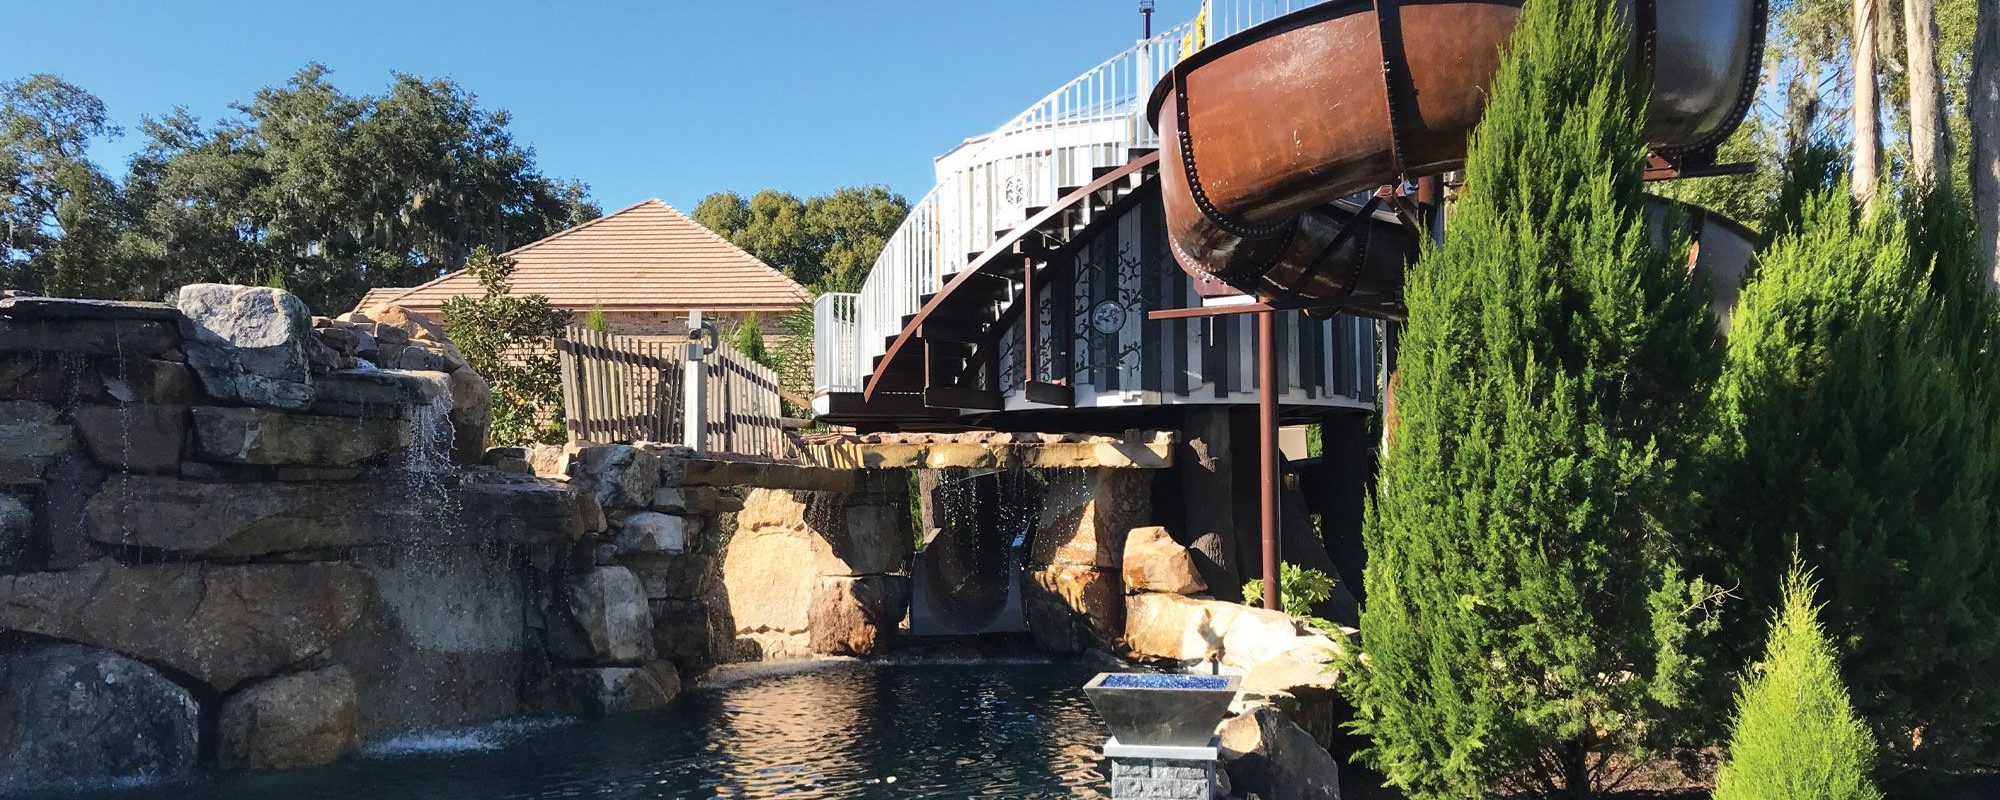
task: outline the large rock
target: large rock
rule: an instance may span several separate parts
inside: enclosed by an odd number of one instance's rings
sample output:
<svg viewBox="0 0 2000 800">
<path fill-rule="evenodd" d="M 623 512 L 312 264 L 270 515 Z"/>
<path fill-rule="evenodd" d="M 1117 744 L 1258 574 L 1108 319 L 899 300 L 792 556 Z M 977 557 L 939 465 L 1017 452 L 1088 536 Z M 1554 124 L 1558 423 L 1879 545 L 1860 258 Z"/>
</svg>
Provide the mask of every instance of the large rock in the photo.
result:
<svg viewBox="0 0 2000 800">
<path fill-rule="evenodd" d="M 1221 750 L 1233 791 L 1248 796 L 1251 792 L 1267 800 L 1340 800 L 1339 765 L 1327 750 L 1273 706 L 1259 705 L 1227 720 L 1218 728 Z"/>
<path fill-rule="evenodd" d="M 1149 526 L 1130 530 L 1124 547 L 1121 572 L 1126 592 L 1164 592 L 1186 595 L 1198 594 L 1207 588 L 1197 570 L 1191 550 L 1175 541 L 1164 527 Z"/>
<path fill-rule="evenodd" d="M 1125 469 L 1055 470 L 1045 491 L 1043 505 L 1030 546 L 1030 563 L 1037 565 L 1071 565 L 1119 569 L 1127 532 L 1150 522 L 1150 471 Z"/>
<path fill-rule="evenodd" d="M 681 682 L 675 666 L 668 662 L 653 662 L 641 667 L 584 668 L 557 670 L 549 679 L 543 695 L 536 705 L 546 712 L 574 716 L 600 716 L 658 709 L 666 706 L 680 694 Z"/>
<path fill-rule="evenodd" d="M 415 407 L 436 407 L 446 402 L 449 385 L 448 379 L 439 374 L 415 373 L 393 370 L 344 370 L 317 376 L 315 380 L 315 400 L 310 412 L 320 415 L 377 418 L 383 419 L 402 417 L 407 409 Z"/>
<path fill-rule="evenodd" d="M 217 727 L 219 764 L 226 769 L 288 769 L 329 764 L 358 745 L 360 712 L 354 679 L 344 667 L 334 666 L 318 670 L 285 675 L 258 682 L 234 694 L 223 702 Z"/>
<path fill-rule="evenodd" d="M 74 319 L 18 320 L 0 319 L 0 351 L 58 353 L 67 356 L 172 356 L 181 340 L 174 323 L 153 320 L 105 319 Z"/>
<path fill-rule="evenodd" d="M 573 662 L 597 665 L 637 664 L 654 658 L 650 610 L 639 580 L 626 568 L 615 566 L 595 568 L 566 579 L 563 592 L 564 606 L 559 625 L 552 630 L 552 648 L 558 658 Z"/>
<path fill-rule="evenodd" d="M 321 416 L 279 412 L 255 408 L 197 407 L 192 411 L 195 430 L 195 457 L 202 461 L 265 465 L 346 466 L 377 459 L 410 446 L 413 426 L 403 420 Z"/>
<path fill-rule="evenodd" d="M 1127 655 L 1135 659 L 1180 662 L 1219 660 L 1223 664 L 1243 670 L 1285 653 L 1300 645 L 1327 641 L 1323 638 L 1299 633 L 1297 623 L 1283 613 L 1222 601 L 1192 598 L 1166 593 L 1145 593 L 1125 597 L 1124 643 Z"/>
<path fill-rule="evenodd" d="M 210 395 L 221 400 L 273 408 L 303 410 L 313 403 L 313 383 L 306 347 L 315 341 L 309 311 L 303 302 L 285 290 L 218 284 L 196 284 L 182 287 L 173 302 L 183 315 L 182 332 L 188 360 Z"/>
<path fill-rule="evenodd" d="M 615 543 L 620 554 L 657 553 L 681 553 L 687 550 L 690 542 L 700 534 L 702 525 L 701 518 L 676 516 L 650 511 L 640 511 L 629 514 L 615 529 Z"/>
<path fill-rule="evenodd" d="M 707 604 L 698 600 L 669 599 L 652 599 L 650 603 L 653 622 L 653 639 L 657 657 L 672 660 L 683 674 L 692 674 L 706 668 L 715 662 L 717 655 L 714 651 L 712 631 L 715 616 Z"/>
<path fill-rule="evenodd" d="M 1028 629 L 1042 648 L 1057 652 L 1081 652 L 1088 649 L 1108 647 L 1116 641 L 1124 623 L 1125 607 L 1117 572 L 1086 566 L 1059 565 L 1033 569 L 1024 575 L 1023 598 Z"/>
<path fill-rule="evenodd" d="M 30 472 L 39 474 L 58 458 L 73 450 L 75 438 L 71 426 L 59 421 L 57 409 L 46 403 L 30 401 L 0 402 L 0 459 L 21 464 Z"/>
<path fill-rule="evenodd" d="M 125 471 L 159 473 L 171 473 L 178 470 L 188 425 L 188 407 L 142 403 L 121 403 L 116 405 L 86 405 L 75 409 L 75 420 L 92 457 L 100 465 Z"/>
<path fill-rule="evenodd" d="M 105 480 L 104 472 L 83 454 L 73 453 L 58 459 L 44 472 L 38 512 L 45 549 L 44 567 L 50 569 L 67 569 L 81 564 L 88 556 L 89 525 L 87 515 L 88 504 L 94 500 Z"/>
<path fill-rule="evenodd" d="M 644 509 L 650 505 L 653 491 L 660 485 L 661 462 L 659 457 L 643 449 L 627 445 L 608 445 L 587 448 L 577 453 L 574 478 L 591 486 L 605 509 Z"/>
<path fill-rule="evenodd" d="M 1223 636 L 1234 617 L 1244 607 L 1219 601 L 1205 601 L 1167 593 L 1145 593 L 1127 597 L 1123 642 L 1128 656 L 1136 659 L 1178 662 L 1219 660 L 1223 647 Z"/>
<path fill-rule="evenodd" d="M 19 571 L 27 568 L 36 548 L 35 523 L 33 514 L 27 503 L 18 497 L 8 494 L 0 494 L 0 573 Z"/>
<path fill-rule="evenodd" d="M 810 502 L 812 509 L 804 518 L 813 533 L 816 569 L 820 575 L 857 575 L 907 573 L 914 544 L 909 525 L 906 502 L 900 497 L 888 498 L 872 493 L 849 496 L 831 493 L 813 493 Z"/>
<path fill-rule="evenodd" d="M 675 599 L 690 600 L 704 596 L 711 589 L 715 578 L 714 557 L 711 553 L 693 552 L 657 552 L 617 556 L 614 562 L 631 570 L 640 581 L 643 593 L 650 599 Z"/>
<path fill-rule="evenodd" d="M 664 513 L 692 516 L 703 514 L 740 512 L 746 507 L 742 497 L 715 487 L 664 487 L 654 491 L 650 509 Z"/>
<path fill-rule="evenodd" d="M 808 628 L 808 611 L 817 580 L 809 534 L 797 529 L 764 525 L 749 527 L 739 515 L 739 528 L 726 549 L 722 574 L 726 604 L 739 644 L 737 656 L 753 659 L 783 655 L 800 656 L 808 654 L 804 635 Z M 746 499 L 745 516 L 763 504 L 758 498 L 788 493 L 759 490 Z M 755 652 L 742 652 L 747 647 Z"/>
<path fill-rule="evenodd" d="M 864 656 L 876 653 L 896 631 L 908 608 L 911 581 L 905 576 L 871 575 L 860 577 L 832 576 L 819 578 L 808 614 L 811 646 L 814 653 L 824 655 Z"/>
<path fill-rule="evenodd" d="M 557 483 L 496 474 L 476 475 L 457 489 L 438 489 L 435 495 L 412 495 L 409 486 L 371 482 L 321 482 L 317 483 L 212 481 L 159 476 L 113 475 L 103 490 L 90 497 L 87 514 L 91 539 L 107 544 L 144 547 L 203 557 L 242 557 L 421 541 L 428 546 L 459 546 L 482 542 L 561 545 L 582 536 L 588 498 L 580 491 Z"/>
<path fill-rule="evenodd" d="M 0 576 L 0 628 L 89 643 L 172 669 L 217 690 L 229 690 L 249 680 L 292 668 L 320 655 L 359 619 L 369 591 L 362 573 L 345 564 L 220 564 L 174 563 L 134 566 L 95 560 L 71 571 Z"/>
<path fill-rule="evenodd" d="M 461 365 L 449 372 L 449 381 L 452 403 L 449 419 L 454 431 L 453 459 L 455 463 L 466 464 L 478 463 L 483 455 L 491 423 L 491 390 L 486 380 L 468 365 Z"/>
<path fill-rule="evenodd" d="M 96 783 L 139 778 L 171 779 L 191 775 L 198 758 L 199 707 L 189 692 L 145 665 L 110 652 L 74 643 L 23 645 L 0 653 L 0 794 L 61 781 Z"/>
<path fill-rule="evenodd" d="M 67 406 L 76 403 L 143 403 L 185 405 L 197 398 L 199 391 L 191 371 L 182 363 L 134 355 L 87 356 L 67 354 L 52 357 L 41 353 L 10 352 L 0 347 L 0 400 L 33 400 Z"/>
</svg>

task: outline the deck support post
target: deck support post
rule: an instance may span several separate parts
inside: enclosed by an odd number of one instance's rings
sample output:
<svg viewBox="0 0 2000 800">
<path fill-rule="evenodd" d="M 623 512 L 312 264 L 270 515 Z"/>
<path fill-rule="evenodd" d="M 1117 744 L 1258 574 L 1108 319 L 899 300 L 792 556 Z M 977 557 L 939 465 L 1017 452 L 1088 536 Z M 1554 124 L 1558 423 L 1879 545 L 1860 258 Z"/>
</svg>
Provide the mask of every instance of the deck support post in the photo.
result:
<svg viewBox="0 0 2000 800">
<path fill-rule="evenodd" d="M 1279 509 L 1278 388 L 1275 345 L 1275 311 L 1262 311 L 1257 314 L 1257 337 L 1256 356 L 1258 360 L 1259 390 L 1260 526 L 1262 548 L 1263 606 L 1267 609 L 1282 610 L 1280 595 Z"/>
</svg>

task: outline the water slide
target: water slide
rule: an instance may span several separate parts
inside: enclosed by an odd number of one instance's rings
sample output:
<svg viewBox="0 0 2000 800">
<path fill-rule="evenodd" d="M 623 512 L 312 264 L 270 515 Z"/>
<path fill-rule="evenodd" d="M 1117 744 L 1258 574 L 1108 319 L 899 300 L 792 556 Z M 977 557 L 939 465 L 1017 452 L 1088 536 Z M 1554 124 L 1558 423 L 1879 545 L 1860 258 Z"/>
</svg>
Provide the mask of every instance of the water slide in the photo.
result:
<svg viewBox="0 0 2000 800">
<path fill-rule="evenodd" d="M 1361 310 L 1393 307 L 1417 225 L 1412 200 L 1379 188 L 1458 169 L 1522 3 L 1514 0 L 1335 0 L 1279 17 L 1216 42 L 1177 65 L 1153 90 L 1148 113 L 1161 138 L 1162 191 L 1171 249 L 1182 268 L 1198 278 L 1213 278 L 1265 301 L 1300 306 L 1350 305 Z M 1766 12 L 1764 0 L 1626 0 L 1637 76 L 1648 86 L 1649 178 L 1693 177 L 1713 168 L 1715 146 L 1739 126 L 1756 90 Z M 1696 214 L 1694 265 L 1716 281 L 1719 308 L 1726 309 L 1751 251 L 1748 232 L 1718 215 Z M 1664 218 L 1664 200 L 1651 205 L 1654 218 Z"/>
</svg>

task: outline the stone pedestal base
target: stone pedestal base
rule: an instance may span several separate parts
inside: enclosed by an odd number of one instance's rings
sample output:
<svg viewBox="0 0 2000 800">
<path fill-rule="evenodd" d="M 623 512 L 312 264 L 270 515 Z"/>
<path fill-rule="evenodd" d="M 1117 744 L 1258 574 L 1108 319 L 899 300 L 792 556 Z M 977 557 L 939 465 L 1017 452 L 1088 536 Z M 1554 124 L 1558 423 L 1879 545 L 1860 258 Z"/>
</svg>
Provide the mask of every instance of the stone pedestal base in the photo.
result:
<svg viewBox="0 0 2000 800">
<path fill-rule="evenodd" d="M 1109 763 L 1112 800 L 1210 800 L 1218 795 L 1217 747 L 1124 746 L 1113 737 L 1104 744 L 1103 751 Z"/>
</svg>

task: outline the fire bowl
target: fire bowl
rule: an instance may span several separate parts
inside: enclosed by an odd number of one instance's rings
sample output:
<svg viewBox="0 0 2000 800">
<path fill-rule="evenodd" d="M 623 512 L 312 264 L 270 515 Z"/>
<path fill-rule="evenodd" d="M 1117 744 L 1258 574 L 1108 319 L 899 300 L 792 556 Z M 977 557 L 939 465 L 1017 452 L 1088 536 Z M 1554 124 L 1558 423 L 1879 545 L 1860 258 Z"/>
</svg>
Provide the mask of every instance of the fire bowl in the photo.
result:
<svg viewBox="0 0 2000 800">
<path fill-rule="evenodd" d="M 1143 673 L 1100 673 L 1082 688 L 1117 742 L 1124 745 L 1152 745 L 1186 747 L 1207 747 L 1236 693 L 1241 676 L 1190 675 Z"/>
</svg>

